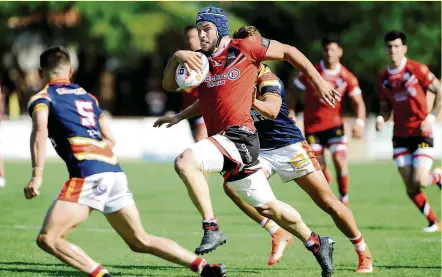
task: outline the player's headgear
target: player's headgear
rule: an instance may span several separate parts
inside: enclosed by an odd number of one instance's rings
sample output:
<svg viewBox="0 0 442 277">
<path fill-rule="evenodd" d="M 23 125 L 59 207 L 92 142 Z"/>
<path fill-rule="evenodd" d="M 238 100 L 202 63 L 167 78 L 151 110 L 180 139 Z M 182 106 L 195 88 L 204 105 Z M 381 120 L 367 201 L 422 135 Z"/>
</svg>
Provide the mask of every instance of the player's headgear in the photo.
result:
<svg viewBox="0 0 442 277">
<path fill-rule="evenodd" d="M 200 10 L 196 17 L 196 24 L 201 23 L 199 22 L 207 21 L 213 23 L 216 27 L 218 38 L 218 40 L 217 44 L 218 46 L 220 42 L 223 37 L 228 36 L 229 36 L 229 27 L 227 15 L 223 9 L 212 6 L 209 6 L 204 8 Z"/>
</svg>

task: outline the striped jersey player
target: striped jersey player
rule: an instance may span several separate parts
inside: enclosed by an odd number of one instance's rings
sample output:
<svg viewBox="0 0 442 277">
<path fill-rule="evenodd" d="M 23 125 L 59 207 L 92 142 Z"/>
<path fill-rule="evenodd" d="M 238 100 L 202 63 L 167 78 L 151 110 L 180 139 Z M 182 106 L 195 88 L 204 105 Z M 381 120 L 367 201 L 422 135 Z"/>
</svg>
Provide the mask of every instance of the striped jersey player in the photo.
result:
<svg viewBox="0 0 442 277">
<path fill-rule="evenodd" d="M 126 176 L 123 172 L 112 149 L 115 141 L 103 113 L 94 97 L 78 85 L 70 82 L 72 71 L 69 54 L 62 46 L 48 48 L 40 57 L 40 72 L 42 77 L 48 84 L 45 88 L 30 99 L 28 107 L 33 124 L 31 136 L 31 153 L 33 169 L 31 180 L 24 190 L 26 199 L 31 199 L 39 195 L 45 158 L 47 138 L 49 137 L 56 151 L 66 164 L 69 174 L 69 179 L 65 184 L 48 212 L 36 243 L 45 251 L 71 266 L 91 277 L 108 277 L 112 276 L 105 268 L 91 258 L 81 249 L 65 240 L 65 235 L 82 222 L 86 220 L 93 209 L 103 213 L 111 225 L 133 251 L 152 254 L 164 259 L 187 267 L 202 276 L 213 277 L 225 276 L 225 265 L 208 265 L 205 260 L 186 250 L 174 242 L 167 239 L 149 235 L 145 232 L 132 196 L 129 190 Z"/>
</svg>

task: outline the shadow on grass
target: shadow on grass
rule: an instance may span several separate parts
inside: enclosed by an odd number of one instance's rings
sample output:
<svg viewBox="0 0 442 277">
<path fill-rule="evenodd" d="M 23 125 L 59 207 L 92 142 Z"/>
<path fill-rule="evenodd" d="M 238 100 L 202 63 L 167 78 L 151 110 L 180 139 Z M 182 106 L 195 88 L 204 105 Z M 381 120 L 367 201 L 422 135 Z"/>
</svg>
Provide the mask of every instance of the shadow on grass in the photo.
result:
<svg viewBox="0 0 442 277">
<path fill-rule="evenodd" d="M 51 276 L 55 276 L 84 277 L 85 275 L 78 271 L 63 264 L 47 263 L 18 262 L 0 262 L 0 271 L 6 272 L 25 273 L 38 273 L 47 275 Z M 112 276 L 167 276 L 167 274 L 153 274 L 143 273 L 123 272 L 124 269 L 128 269 L 151 270 L 174 270 L 181 269 L 180 267 L 162 266 L 151 266 L 148 265 L 144 266 L 109 266 L 109 268 L 118 269 L 112 272 Z"/>
<path fill-rule="evenodd" d="M 51 263 L 14 262 L 0 262 L 0 271 L 8 272 L 35 273 L 46 274 L 52 276 L 61 276 L 78 277 L 85 275 L 63 264 Z M 138 265 L 112 265 L 108 264 L 107 267 L 112 269 L 112 275 L 117 276 L 171 276 L 167 273 L 161 274 L 144 272 L 142 273 L 126 272 L 132 270 L 151 271 L 179 271 L 184 268 L 177 266 Z M 229 272 L 234 273 L 259 274 L 268 271 L 289 271 L 292 269 L 285 267 L 256 267 L 248 268 L 228 267 Z M 440 270 L 442 266 L 430 266 L 408 265 L 375 265 L 375 268 L 384 269 L 405 269 L 428 270 Z M 335 271 L 355 271 L 354 265 L 344 264 L 336 264 Z M 296 271 L 312 271 L 312 268 L 297 268 Z M 192 277 L 196 275 L 190 273 L 184 276 Z"/>
</svg>

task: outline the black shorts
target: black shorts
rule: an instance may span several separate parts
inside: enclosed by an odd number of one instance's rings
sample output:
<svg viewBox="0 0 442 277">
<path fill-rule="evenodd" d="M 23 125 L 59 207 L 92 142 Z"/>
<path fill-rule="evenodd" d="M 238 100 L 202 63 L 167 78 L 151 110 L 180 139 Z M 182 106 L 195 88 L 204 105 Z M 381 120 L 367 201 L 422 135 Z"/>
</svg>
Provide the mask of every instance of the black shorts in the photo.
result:
<svg viewBox="0 0 442 277">
<path fill-rule="evenodd" d="M 394 149 L 401 148 L 406 148 L 410 153 L 414 153 L 416 150 L 420 148 L 433 147 L 433 138 L 431 137 L 424 137 L 420 136 L 414 137 L 399 137 L 393 136 L 393 147 Z"/>
<path fill-rule="evenodd" d="M 340 126 L 334 127 L 323 131 L 311 133 L 306 133 L 306 138 L 307 142 L 311 145 L 316 144 L 320 145 L 325 148 L 330 146 L 334 142 L 343 142 L 344 140 L 345 133 L 344 132 L 344 126 L 342 125 Z"/>
<path fill-rule="evenodd" d="M 232 126 L 222 133 L 218 134 L 227 138 L 229 142 L 226 143 L 226 144 L 210 136 L 209 140 L 220 150 L 224 157 L 224 162 L 222 171 L 226 173 L 224 176 L 227 181 L 232 181 L 242 179 L 256 171 L 256 169 L 249 169 L 259 164 L 258 158 L 260 150 L 260 145 L 258 133 L 256 130 L 251 130 L 245 126 Z M 233 151 L 239 153 L 240 161 L 228 153 Z M 233 141 L 234 147 L 231 145 Z"/>
</svg>

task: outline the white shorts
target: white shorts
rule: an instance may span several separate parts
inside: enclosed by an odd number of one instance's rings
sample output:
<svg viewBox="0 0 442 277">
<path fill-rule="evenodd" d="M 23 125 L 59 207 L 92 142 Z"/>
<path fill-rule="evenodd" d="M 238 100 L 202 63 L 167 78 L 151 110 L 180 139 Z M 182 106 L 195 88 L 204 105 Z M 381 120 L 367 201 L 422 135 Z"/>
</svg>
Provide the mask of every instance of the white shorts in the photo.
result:
<svg viewBox="0 0 442 277">
<path fill-rule="evenodd" d="M 271 176 L 277 172 L 283 182 L 287 182 L 314 172 L 320 170 L 320 166 L 318 161 L 311 148 L 305 141 L 294 144 L 288 145 L 284 147 L 276 149 L 263 151 L 260 152 L 259 160 L 262 168 L 268 171 Z"/>
<path fill-rule="evenodd" d="M 92 175 L 85 178 L 72 178 L 66 182 L 56 200 L 68 201 L 84 205 L 97 210 L 105 214 L 115 212 L 129 205 L 134 203 L 133 197 L 128 188 L 128 182 L 125 173 L 121 172 L 106 172 Z"/>
<path fill-rule="evenodd" d="M 432 168 L 434 152 L 434 148 L 432 147 L 419 148 L 412 153 L 406 148 L 402 147 L 398 147 L 393 149 L 393 157 L 395 161 L 397 167 L 413 166 L 415 168 L 422 168 L 430 170 Z"/>
<path fill-rule="evenodd" d="M 241 155 L 240 151 L 235 143 L 225 136 L 221 135 L 215 135 L 210 138 L 201 140 L 190 147 L 200 168 L 204 172 L 222 172 L 224 167 L 225 157 L 236 163 L 237 167 L 234 171 L 238 172 L 244 169 L 246 165 L 243 160 L 242 155 L 248 161 L 250 152 L 245 148 L 243 148 L 244 151 Z M 238 194 L 242 200 L 255 207 L 259 207 L 267 203 L 276 199 L 276 198 L 267 180 L 261 170 L 259 170 L 260 165 L 258 164 L 247 168 L 253 171 L 258 170 L 256 172 L 238 180 L 231 180 L 227 179 L 229 184 Z M 258 153 L 259 146 L 257 146 L 256 157 Z M 243 147 L 241 143 L 239 147 Z"/>
</svg>

